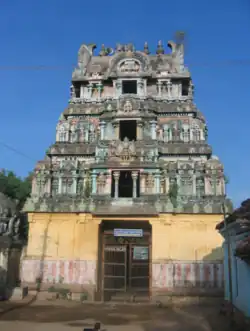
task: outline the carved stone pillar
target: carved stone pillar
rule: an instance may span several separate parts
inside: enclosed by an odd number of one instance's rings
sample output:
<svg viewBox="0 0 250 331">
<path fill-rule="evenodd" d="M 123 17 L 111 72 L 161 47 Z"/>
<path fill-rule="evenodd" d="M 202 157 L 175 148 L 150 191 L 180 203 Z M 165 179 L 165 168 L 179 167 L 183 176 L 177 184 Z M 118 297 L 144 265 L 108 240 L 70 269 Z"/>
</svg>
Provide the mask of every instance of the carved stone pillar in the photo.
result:
<svg viewBox="0 0 250 331">
<path fill-rule="evenodd" d="M 103 86 L 102 82 L 98 82 L 97 84 L 98 98 L 99 99 L 101 99 L 101 95 L 103 87 Z"/>
<path fill-rule="evenodd" d="M 88 98 L 91 99 L 92 97 L 93 87 L 93 83 L 89 83 L 88 88 Z"/>
<path fill-rule="evenodd" d="M 114 196 L 116 200 L 118 198 L 119 188 L 119 181 L 120 173 L 121 172 L 117 171 L 115 172 L 114 172 L 115 188 Z"/>
<path fill-rule="evenodd" d="M 84 173 L 83 176 L 83 191 L 85 194 L 86 185 L 87 187 L 87 182 L 89 181 L 88 185 L 89 184 L 90 186 L 90 179 L 87 173 Z"/>
<path fill-rule="evenodd" d="M 154 192 L 157 194 L 160 194 L 160 173 L 156 173 L 155 176 L 155 188 Z"/>
<path fill-rule="evenodd" d="M 91 175 L 92 179 L 92 194 L 96 194 L 97 192 L 97 185 L 96 180 L 97 174 L 96 173 L 92 173 Z"/>
<path fill-rule="evenodd" d="M 71 85 L 70 90 L 70 94 L 71 100 L 75 100 L 76 96 L 75 89 L 74 85 Z"/>
<path fill-rule="evenodd" d="M 205 134 L 204 130 L 200 130 L 200 140 L 204 141 L 206 138 L 205 139 Z"/>
<path fill-rule="evenodd" d="M 47 178 L 47 185 L 46 192 L 50 195 L 51 194 L 52 182 L 51 176 L 50 174 Z"/>
<path fill-rule="evenodd" d="M 193 141 L 193 129 L 190 128 L 190 135 L 189 140 L 192 141 Z"/>
<path fill-rule="evenodd" d="M 82 176 L 83 181 L 82 186 L 83 192 L 85 189 L 88 176 L 86 173 L 83 173 Z"/>
<path fill-rule="evenodd" d="M 204 179 L 205 191 L 205 195 L 211 195 L 211 188 L 209 180 L 209 176 L 205 176 Z"/>
<path fill-rule="evenodd" d="M 137 171 L 133 171 L 132 173 L 133 185 L 133 198 L 136 198 L 137 196 L 137 183 L 138 173 Z"/>
<path fill-rule="evenodd" d="M 89 141 L 89 125 L 84 131 L 85 136 L 84 141 L 87 142 Z"/>
<path fill-rule="evenodd" d="M 195 195 L 196 197 L 196 176 L 197 175 L 193 174 L 193 193 L 192 191 L 194 197 Z"/>
<path fill-rule="evenodd" d="M 226 187 L 224 186 L 226 186 L 224 177 L 222 177 L 221 180 L 221 194 L 224 195 L 225 195 L 226 189 Z"/>
<path fill-rule="evenodd" d="M 182 95 L 182 84 L 180 83 L 179 82 L 178 87 L 177 91 L 178 91 L 177 97 L 179 100 Z"/>
<path fill-rule="evenodd" d="M 189 85 L 188 92 L 188 96 L 191 100 L 193 97 L 194 87 L 192 81 L 190 80 Z"/>
<path fill-rule="evenodd" d="M 142 194 L 145 193 L 146 185 L 146 180 L 145 175 L 146 177 L 145 173 L 141 173 L 140 178 L 140 191 Z"/>
<path fill-rule="evenodd" d="M 167 83 L 167 97 L 170 98 L 172 97 L 172 93 L 171 92 L 172 88 L 172 84 L 170 80 L 168 80 Z"/>
<path fill-rule="evenodd" d="M 100 138 L 102 141 L 105 137 L 105 127 L 106 123 L 103 121 L 101 121 L 100 124 Z"/>
<path fill-rule="evenodd" d="M 142 131 L 143 123 L 141 122 L 137 122 L 137 140 L 142 140 L 143 138 L 143 133 L 142 135 L 143 129 Z"/>
<path fill-rule="evenodd" d="M 145 94 L 144 89 L 145 91 L 144 86 L 144 81 L 143 79 L 139 79 L 137 82 L 138 95 L 140 96 L 144 96 L 144 92 Z"/>
<path fill-rule="evenodd" d="M 113 125 L 115 133 L 115 140 L 118 140 L 119 138 L 119 124 L 120 123 L 116 122 L 114 123 L 113 124 Z"/>
<path fill-rule="evenodd" d="M 59 174 L 58 181 L 58 194 L 62 194 L 62 176 L 63 175 Z"/>
<path fill-rule="evenodd" d="M 80 89 L 80 98 L 83 99 L 84 97 L 84 88 L 83 84 L 81 84 Z"/>
<path fill-rule="evenodd" d="M 163 86 L 162 81 L 157 81 L 158 96 L 161 97 L 162 95 L 162 84 Z"/>
<path fill-rule="evenodd" d="M 120 96 L 122 93 L 122 85 L 121 81 L 118 80 L 115 82 L 114 83 L 115 97 L 120 97 Z"/>
<path fill-rule="evenodd" d="M 212 176 L 211 181 L 212 190 L 212 194 L 215 196 L 218 195 L 217 180 L 218 179 L 214 176 Z"/>
<path fill-rule="evenodd" d="M 156 130 L 157 122 L 156 121 L 152 121 L 150 122 L 151 126 L 151 137 L 154 141 L 157 137 L 156 136 Z"/>
<path fill-rule="evenodd" d="M 77 190 L 77 176 L 76 171 L 74 171 L 73 176 L 72 192 L 72 194 L 76 194 Z"/>
<path fill-rule="evenodd" d="M 4 248 L 0 250 L 0 268 L 2 272 L 1 279 L 1 285 L 4 287 L 6 287 L 7 280 L 8 262 L 9 250 L 8 248 Z"/>
<path fill-rule="evenodd" d="M 105 192 L 103 193 L 110 195 L 111 195 L 111 188 L 112 174 L 110 170 L 106 175 L 106 181 Z"/>
<path fill-rule="evenodd" d="M 177 174 L 176 177 L 176 182 L 179 189 L 181 186 L 181 178 L 179 174 Z"/>
<path fill-rule="evenodd" d="M 166 174 L 165 176 L 165 193 L 168 194 L 169 190 L 169 178 Z"/>
</svg>

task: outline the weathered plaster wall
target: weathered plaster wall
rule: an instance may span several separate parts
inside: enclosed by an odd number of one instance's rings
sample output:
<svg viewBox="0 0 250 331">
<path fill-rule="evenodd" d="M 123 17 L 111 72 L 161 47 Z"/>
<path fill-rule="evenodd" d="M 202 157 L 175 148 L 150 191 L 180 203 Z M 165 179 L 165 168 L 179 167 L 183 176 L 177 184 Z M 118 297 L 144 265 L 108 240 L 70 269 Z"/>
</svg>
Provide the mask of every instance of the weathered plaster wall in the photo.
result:
<svg viewBox="0 0 250 331">
<path fill-rule="evenodd" d="M 250 288 L 249 284 L 250 280 L 250 265 L 244 261 L 239 258 L 235 256 L 235 250 L 240 241 L 250 235 L 250 232 L 245 232 L 238 235 L 235 229 L 238 225 L 233 223 L 227 227 L 230 229 L 228 229 L 230 237 L 230 249 L 229 253 L 231 257 L 231 263 L 232 297 L 233 305 L 246 316 L 250 319 Z M 230 302 L 230 288 L 229 277 L 228 254 L 228 239 L 224 230 L 222 230 L 221 234 L 226 237 L 226 238 L 223 244 L 225 260 L 224 258 L 225 285 L 225 297 L 226 301 Z"/>
<path fill-rule="evenodd" d="M 215 229 L 216 223 L 222 219 L 222 215 L 181 214 L 177 215 L 169 214 L 161 215 L 159 219 L 152 222 L 153 226 L 152 231 L 152 287 L 155 292 L 161 292 L 165 291 L 172 292 L 197 292 L 202 293 L 207 290 L 211 293 L 215 293 L 223 290 L 223 266 L 222 261 L 223 257 L 222 248 L 222 238 L 216 233 Z"/>
<path fill-rule="evenodd" d="M 222 219 L 222 215 L 206 215 L 162 214 L 158 218 L 113 218 L 117 220 L 148 220 L 152 226 L 152 291 L 175 291 L 178 287 L 181 292 L 185 288 L 202 288 L 208 287 L 216 289 L 223 289 L 222 248 L 221 250 L 222 239 L 215 229 L 215 225 Z M 22 282 L 27 283 L 34 283 L 38 277 L 42 277 L 44 283 L 58 282 L 62 281 L 67 284 L 90 285 L 94 288 L 97 281 L 97 270 L 98 248 L 99 225 L 104 218 L 93 217 L 89 214 L 59 214 L 35 213 L 29 215 L 30 230 L 27 254 L 22 263 Z M 112 219 L 108 216 L 107 220 Z"/>
<path fill-rule="evenodd" d="M 23 284 L 36 284 L 38 278 L 42 279 L 43 284 L 61 283 L 71 285 L 75 287 L 79 291 L 79 286 L 90 290 L 92 296 L 96 282 L 96 266 L 98 247 L 98 239 L 99 223 L 92 220 L 91 216 L 84 214 L 57 214 L 37 213 L 28 215 L 29 223 L 29 239 L 26 254 L 22 263 L 21 274 Z"/>
</svg>

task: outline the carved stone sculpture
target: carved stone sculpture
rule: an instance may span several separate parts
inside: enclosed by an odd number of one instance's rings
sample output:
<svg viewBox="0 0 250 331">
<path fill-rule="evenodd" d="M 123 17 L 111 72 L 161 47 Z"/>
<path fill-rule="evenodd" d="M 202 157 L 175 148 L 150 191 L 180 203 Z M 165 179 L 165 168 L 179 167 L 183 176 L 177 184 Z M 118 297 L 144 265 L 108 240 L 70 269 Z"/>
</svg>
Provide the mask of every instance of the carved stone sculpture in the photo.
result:
<svg viewBox="0 0 250 331">
<path fill-rule="evenodd" d="M 116 156 L 120 158 L 124 161 L 131 161 L 136 155 L 136 151 L 135 142 L 133 141 L 129 141 L 127 137 L 125 137 L 124 140 L 119 142 L 116 149 L 115 154 Z"/>
<path fill-rule="evenodd" d="M 104 44 L 102 44 L 101 49 L 99 53 L 99 56 L 107 56 L 112 54 L 113 53 L 113 49 L 109 47 L 107 49 Z"/>
<path fill-rule="evenodd" d="M 130 59 L 124 61 L 120 64 L 119 71 L 123 73 L 135 73 L 140 71 L 140 64 L 139 62 L 132 59 Z"/>
<path fill-rule="evenodd" d="M 123 107 L 125 113 L 130 112 L 133 110 L 132 103 L 129 101 L 127 99 L 124 105 L 124 109 Z"/>
<path fill-rule="evenodd" d="M 146 152 L 145 151 L 144 157 L 144 161 L 147 162 L 153 162 L 154 160 L 154 151 L 150 150 Z"/>
<path fill-rule="evenodd" d="M 99 194 L 103 194 L 105 193 L 106 179 L 107 179 L 105 174 L 101 173 L 100 174 L 97 179 L 97 189 Z"/>
<path fill-rule="evenodd" d="M 157 48 L 156 53 L 159 55 L 164 54 L 164 47 L 163 49 L 162 41 L 160 40 L 157 45 Z"/>
<path fill-rule="evenodd" d="M 108 156 L 111 157 L 117 156 L 116 155 L 116 148 L 117 144 L 116 141 L 111 141 L 108 152 Z"/>
<path fill-rule="evenodd" d="M 83 75 L 86 73 L 86 69 L 91 60 L 93 53 L 93 51 L 96 47 L 96 45 L 94 44 L 87 45 L 83 44 L 80 48 L 78 54 L 78 66 L 75 70 L 73 74 L 73 76 L 78 74 Z"/>
<path fill-rule="evenodd" d="M 148 44 L 146 41 L 144 44 L 144 53 L 147 55 L 151 54 L 150 53 L 149 49 Z"/>
<path fill-rule="evenodd" d="M 17 214 L 15 214 L 11 217 L 1 217 L 0 222 L 0 236 L 6 236 L 11 237 L 14 239 L 19 239 L 20 235 L 20 227 L 21 223 L 20 218 Z"/>
</svg>

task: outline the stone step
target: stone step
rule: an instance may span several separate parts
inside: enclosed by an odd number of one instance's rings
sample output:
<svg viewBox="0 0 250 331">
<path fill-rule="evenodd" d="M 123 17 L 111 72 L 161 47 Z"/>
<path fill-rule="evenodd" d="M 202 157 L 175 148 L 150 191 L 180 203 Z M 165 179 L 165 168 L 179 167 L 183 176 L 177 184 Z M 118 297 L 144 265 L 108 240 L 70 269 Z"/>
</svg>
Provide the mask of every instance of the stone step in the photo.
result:
<svg viewBox="0 0 250 331">
<path fill-rule="evenodd" d="M 135 295 L 127 293 L 121 294 L 123 293 L 118 293 L 112 296 L 111 297 L 111 301 L 116 302 L 136 302 L 140 303 L 145 302 L 149 302 L 150 300 L 150 299 L 148 295 L 140 295 L 142 294 Z"/>
</svg>

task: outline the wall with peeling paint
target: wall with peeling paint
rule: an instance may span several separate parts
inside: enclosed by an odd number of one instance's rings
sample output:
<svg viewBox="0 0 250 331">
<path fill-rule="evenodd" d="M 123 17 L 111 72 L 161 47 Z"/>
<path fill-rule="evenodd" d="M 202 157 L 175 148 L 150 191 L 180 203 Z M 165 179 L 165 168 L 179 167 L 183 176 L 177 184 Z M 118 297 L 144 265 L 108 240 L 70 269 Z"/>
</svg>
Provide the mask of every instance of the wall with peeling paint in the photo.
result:
<svg viewBox="0 0 250 331">
<path fill-rule="evenodd" d="M 96 290 L 98 257 L 99 225 L 103 220 L 148 221 L 152 224 L 152 279 L 151 283 L 152 289 L 152 294 L 161 292 L 176 293 L 193 292 L 197 294 L 203 293 L 205 289 L 207 293 L 218 290 L 222 291 L 224 282 L 222 258 L 222 238 L 215 229 L 215 225 L 222 219 L 221 215 L 162 214 L 158 217 L 150 218 L 117 218 L 111 217 L 105 218 L 95 217 L 90 214 L 59 214 L 35 213 L 28 215 L 30 227 L 28 245 L 26 255 L 23 259 L 21 268 L 22 282 L 28 284 L 35 283 L 39 277 L 43 283 L 48 284 L 61 282 L 70 285 L 89 286 L 94 291 Z"/>
</svg>

